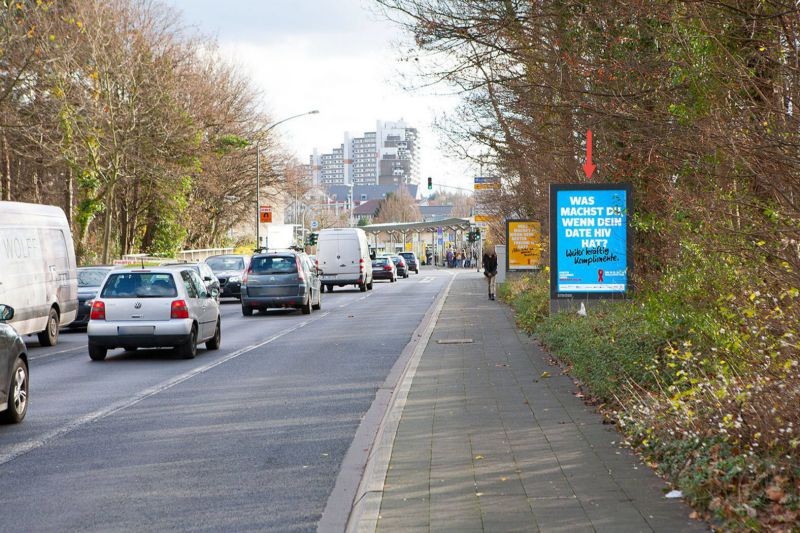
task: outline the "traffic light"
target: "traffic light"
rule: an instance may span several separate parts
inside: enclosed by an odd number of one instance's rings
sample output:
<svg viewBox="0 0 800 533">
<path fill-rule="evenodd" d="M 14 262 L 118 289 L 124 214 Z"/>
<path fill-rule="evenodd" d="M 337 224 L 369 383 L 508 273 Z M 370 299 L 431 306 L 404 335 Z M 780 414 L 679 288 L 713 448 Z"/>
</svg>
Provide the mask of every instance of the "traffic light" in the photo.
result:
<svg viewBox="0 0 800 533">
<path fill-rule="evenodd" d="M 318 233 L 313 232 L 308 235 L 308 244 L 309 246 L 313 246 L 317 245 Z"/>
<path fill-rule="evenodd" d="M 432 177 L 428 177 L 427 180 L 427 186 L 428 190 L 433 190 Z"/>
</svg>

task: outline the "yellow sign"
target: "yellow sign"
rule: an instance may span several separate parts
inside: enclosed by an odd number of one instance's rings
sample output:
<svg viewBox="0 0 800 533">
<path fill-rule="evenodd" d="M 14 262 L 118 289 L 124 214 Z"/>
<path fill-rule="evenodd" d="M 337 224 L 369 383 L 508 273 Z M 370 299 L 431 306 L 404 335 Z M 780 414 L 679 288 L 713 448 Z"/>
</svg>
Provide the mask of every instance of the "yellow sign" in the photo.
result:
<svg viewBox="0 0 800 533">
<path fill-rule="evenodd" d="M 501 189 L 501 182 L 491 182 L 487 183 L 474 183 L 474 190 L 497 190 Z"/>
<path fill-rule="evenodd" d="M 508 271 L 521 270 L 529 270 L 538 269 L 541 264 L 541 225 L 539 221 L 525 220 L 507 220 L 507 229 Z"/>
<path fill-rule="evenodd" d="M 491 215 L 475 214 L 474 217 L 474 221 L 477 222 L 490 222 L 498 220 L 498 216 Z"/>
</svg>

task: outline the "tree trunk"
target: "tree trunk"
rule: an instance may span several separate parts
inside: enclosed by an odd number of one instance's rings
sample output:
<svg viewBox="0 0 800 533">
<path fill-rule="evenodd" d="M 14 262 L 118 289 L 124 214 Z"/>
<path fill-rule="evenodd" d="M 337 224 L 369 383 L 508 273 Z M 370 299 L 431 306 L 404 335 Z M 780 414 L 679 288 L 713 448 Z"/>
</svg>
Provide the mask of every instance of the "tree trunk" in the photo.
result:
<svg viewBox="0 0 800 533">
<path fill-rule="evenodd" d="M 2 191 L 2 195 L 0 199 L 10 201 L 11 199 L 11 161 L 7 136 L 3 133 L 2 140 L 3 161 L 2 168 L 3 168 L 2 183 L 0 183 L 0 191 Z"/>
<path fill-rule="evenodd" d="M 106 206 L 106 214 L 104 222 L 103 243 L 102 264 L 108 264 L 109 260 L 111 229 L 111 223 L 113 211 L 114 197 L 114 189 L 113 185 L 107 194 L 108 200 Z"/>
<path fill-rule="evenodd" d="M 64 210 L 66 215 L 69 226 L 72 227 L 73 219 L 74 187 L 74 180 L 72 168 L 68 166 L 66 171 L 65 178 L 66 185 L 64 202 L 65 202 Z"/>
</svg>

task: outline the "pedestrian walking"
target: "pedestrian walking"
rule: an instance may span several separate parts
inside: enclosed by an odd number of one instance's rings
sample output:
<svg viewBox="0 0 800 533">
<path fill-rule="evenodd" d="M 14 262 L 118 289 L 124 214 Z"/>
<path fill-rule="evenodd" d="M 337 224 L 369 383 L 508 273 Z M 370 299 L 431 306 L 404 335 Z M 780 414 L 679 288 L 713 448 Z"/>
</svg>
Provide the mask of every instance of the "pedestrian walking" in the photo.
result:
<svg viewBox="0 0 800 533">
<path fill-rule="evenodd" d="M 489 248 L 483 256 L 482 261 L 484 269 L 484 274 L 487 279 L 489 300 L 495 300 L 496 290 L 496 280 L 498 264 L 497 256 L 493 248 Z"/>
</svg>

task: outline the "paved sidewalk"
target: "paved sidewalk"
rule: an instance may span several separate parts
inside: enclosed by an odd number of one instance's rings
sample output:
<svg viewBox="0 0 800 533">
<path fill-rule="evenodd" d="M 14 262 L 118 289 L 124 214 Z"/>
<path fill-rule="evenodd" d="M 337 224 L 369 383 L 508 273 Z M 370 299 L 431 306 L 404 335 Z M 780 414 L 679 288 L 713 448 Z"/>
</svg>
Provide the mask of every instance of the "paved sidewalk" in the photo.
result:
<svg viewBox="0 0 800 533">
<path fill-rule="evenodd" d="M 458 273 L 414 376 L 398 427 L 383 487 L 377 531 L 705 531 L 705 524 L 688 519 L 690 509 L 682 501 L 665 499 L 666 484 L 628 450 L 615 445 L 621 439 L 613 427 L 601 424 L 601 417 L 575 397 L 576 385 L 555 366 L 548 365 L 548 357 L 533 340 L 514 328 L 512 311 L 503 303 L 488 301 L 482 274 L 472 271 Z M 540 377 L 545 370 L 553 377 Z"/>
</svg>

